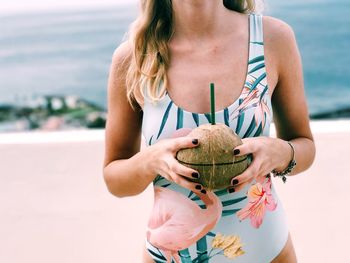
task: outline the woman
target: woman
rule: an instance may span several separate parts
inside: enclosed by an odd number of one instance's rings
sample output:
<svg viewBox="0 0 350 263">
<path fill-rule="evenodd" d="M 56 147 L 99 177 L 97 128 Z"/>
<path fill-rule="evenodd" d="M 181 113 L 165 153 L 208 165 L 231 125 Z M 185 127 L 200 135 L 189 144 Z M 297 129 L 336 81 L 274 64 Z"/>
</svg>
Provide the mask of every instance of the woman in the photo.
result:
<svg viewBox="0 0 350 263">
<path fill-rule="evenodd" d="M 113 56 L 108 85 L 108 115 L 106 127 L 106 148 L 104 166 L 104 178 L 110 193 L 119 197 L 138 195 L 152 182 L 154 186 L 155 202 L 148 226 L 143 262 L 297 262 L 282 205 L 275 191 L 272 181 L 280 178 L 271 176 L 279 172 L 289 175 L 295 175 L 309 168 L 314 160 L 315 148 L 309 125 L 308 111 L 304 93 L 301 60 L 292 29 L 285 23 L 277 19 L 254 14 L 254 3 L 250 0 L 143 0 L 141 14 L 135 23 L 129 39 L 118 47 Z M 179 149 L 200 146 L 198 138 L 185 137 L 189 130 L 209 121 L 210 103 L 208 87 L 212 81 L 216 86 L 216 120 L 232 128 L 243 140 L 243 144 L 231 150 L 234 156 L 250 154 L 252 162 L 246 170 L 231 181 L 232 185 L 226 189 L 212 192 L 192 180 L 200 176 L 198 172 L 180 164 L 175 157 Z M 275 123 L 277 138 L 268 137 L 271 120 Z M 140 152 L 141 133 L 143 133 L 148 146 Z"/>
</svg>

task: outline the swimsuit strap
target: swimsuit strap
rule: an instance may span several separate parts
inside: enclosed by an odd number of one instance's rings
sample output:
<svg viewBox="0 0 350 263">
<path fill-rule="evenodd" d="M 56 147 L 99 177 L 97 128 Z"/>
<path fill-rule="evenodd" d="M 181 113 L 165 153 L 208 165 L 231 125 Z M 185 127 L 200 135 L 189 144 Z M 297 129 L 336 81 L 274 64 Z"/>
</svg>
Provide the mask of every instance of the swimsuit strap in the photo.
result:
<svg viewBox="0 0 350 263">
<path fill-rule="evenodd" d="M 250 15 L 250 41 L 253 42 L 263 42 L 263 25 L 262 16 L 261 14 L 257 14 L 253 13 L 251 14 Z"/>
<path fill-rule="evenodd" d="M 264 56 L 264 52 L 263 33 L 263 24 L 262 15 L 253 13 L 249 15 L 249 60 L 251 60 L 260 56 Z"/>
<path fill-rule="evenodd" d="M 264 54 L 263 31 L 263 16 L 259 14 L 249 14 L 249 53 L 248 74 L 247 79 L 250 79 L 250 82 L 255 82 L 255 84 L 250 84 L 254 87 L 258 86 L 259 87 L 267 85 L 266 75 L 265 60 Z M 247 84 L 249 85 L 249 80 Z"/>
</svg>

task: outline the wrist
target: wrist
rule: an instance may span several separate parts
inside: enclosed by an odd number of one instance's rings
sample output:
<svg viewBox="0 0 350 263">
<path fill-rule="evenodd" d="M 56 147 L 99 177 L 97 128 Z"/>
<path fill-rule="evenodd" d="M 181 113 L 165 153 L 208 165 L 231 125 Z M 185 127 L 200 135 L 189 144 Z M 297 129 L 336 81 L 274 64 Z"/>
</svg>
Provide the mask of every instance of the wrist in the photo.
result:
<svg viewBox="0 0 350 263">
<path fill-rule="evenodd" d="M 294 156 L 293 151 L 293 149 L 291 145 L 289 145 L 288 141 L 281 139 L 277 139 L 281 142 L 280 153 L 285 153 L 280 156 L 283 156 L 283 158 L 279 163 L 279 165 L 275 167 L 274 171 L 278 172 L 282 172 L 283 171 L 287 168 L 289 164 L 292 160 Z"/>
<path fill-rule="evenodd" d="M 144 181 L 145 180 L 149 183 L 153 181 L 156 178 L 157 174 L 154 170 L 153 167 L 153 154 L 151 153 L 149 148 L 148 147 L 138 153 L 138 157 L 136 161 L 137 166 L 138 164 L 138 170 L 140 171 L 140 175 L 141 173 Z"/>
<path fill-rule="evenodd" d="M 286 176 L 290 174 L 295 166 L 296 166 L 295 155 L 295 150 L 293 145 L 290 141 L 286 141 L 286 142 L 290 148 L 291 152 L 291 158 L 288 164 L 283 170 L 279 170 L 279 168 L 277 168 L 272 171 L 271 172 L 274 177 L 281 177 L 284 183 L 286 182 Z"/>
</svg>

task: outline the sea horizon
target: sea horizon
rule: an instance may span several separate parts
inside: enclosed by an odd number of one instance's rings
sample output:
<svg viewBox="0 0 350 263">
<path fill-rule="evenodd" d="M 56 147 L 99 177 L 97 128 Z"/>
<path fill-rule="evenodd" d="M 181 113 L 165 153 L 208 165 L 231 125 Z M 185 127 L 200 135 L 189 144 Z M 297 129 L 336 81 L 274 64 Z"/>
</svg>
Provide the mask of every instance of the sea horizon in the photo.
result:
<svg viewBox="0 0 350 263">
<path fill-rule="evenodd" d="M 130 24 L 136 16 L 137 12 L 136 3 L 131 4 L 123 3 L 107 6 L 49 10 L 45 11 L 29 11 L 25 13 L 0 13 L 2 24 L 0 40 L 0 105 L 8 103 L 20 104 L 39 96 L 56 94 L 65 95 L 76 95 L 93 102 L 106 109 L 106 88 L 109 68 L 113 51 L 121 42 Z M 305 89 L 310 115 L 346 110 L 350 110 L 350 70 L 347 64 L 350 56 L 345 53 L 347 44 L 350 38 L 350 31 L 348 27 L 350 19 L 345 13 L 350 10 L 350 4 L 345 1 L 336 1 L 337 5 L 329 6 L 327 1 L 313 1 L 305 3 L 299 0 L 292 3 L 282 3 L 275 0 L 269 1 L 264 14 L 279 18 L 290 24 L 294 30 L 302 58 L 304 71 Z M 339 14 L 333 17 L 329 14 Z M 323 17 L 328 16 L 328 20 Z"/>
</svg>

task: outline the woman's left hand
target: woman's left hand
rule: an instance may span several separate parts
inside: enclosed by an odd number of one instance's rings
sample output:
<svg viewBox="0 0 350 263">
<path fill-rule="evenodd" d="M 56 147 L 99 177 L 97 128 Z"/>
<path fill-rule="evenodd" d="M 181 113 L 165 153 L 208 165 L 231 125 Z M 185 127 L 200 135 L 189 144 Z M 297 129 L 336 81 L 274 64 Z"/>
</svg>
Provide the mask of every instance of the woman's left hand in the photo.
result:
<svg viewBox="0 0 350 263">
<path fill-rule="evenodd" d="M 233 191 L 236 192 L 240 190 L 255 179 L 261 177 L 265 177 L 270 174 L 271 171 L 275 169 L 278 171 L 284 170 L 288 165 L 292 157 L 292 150 L 286 141 L 279 138 L 275 138 L 263 136 L 257 137 L 242 138 L 243 144 L 238 146 L 233 149 L 234 156 L 251 155 L 252 161 L 248 168 L 242 173 L 232 178 L 231 185 L 228 189 L 229 193 Z"/>
</svg>

